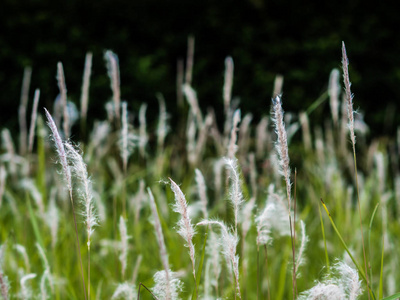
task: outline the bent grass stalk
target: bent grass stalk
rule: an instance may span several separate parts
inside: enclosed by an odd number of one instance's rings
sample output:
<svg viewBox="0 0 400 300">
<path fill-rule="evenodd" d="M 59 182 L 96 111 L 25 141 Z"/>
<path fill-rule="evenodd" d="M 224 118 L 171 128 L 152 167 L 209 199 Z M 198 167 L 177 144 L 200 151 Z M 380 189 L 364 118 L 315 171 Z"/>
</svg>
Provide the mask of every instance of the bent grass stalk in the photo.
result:
<svg viewBox="0 0 400 300">
<path fill-rule="evenodd" d="M 276 148 L 279 156 L 280 174 L 284 177 L 286 185 L 286 191 L 288 203 L 288 208 L 290 231 L 292 250 L 293 263 L 292 280 L 293 300 L 295 299 L 296 295 L 296 275 L 295 271 L 296 267 L 295 248 L 294 222 L 292 224 L 291 209 L 291 188 L 289 160 L 288 147 L 287 140 L 287 136 L 283 119 L 283 111 L 282 106 L 281 95 L 277 95 L 273 100 L 273 121 L 275 125 L 275 129 L 278 139 L 276 143 Z"/>
<path fill-rule="evenodd" d="M 323 206 L 329 218 L 333 228 L 342 244 L 342 245 L 345 249 L 345 250 L 348 254 L 359 272 L 362 277 L 366 282 L 369 293 L 370 296 L 374 299 L 376 299 L 367 279 L 366 274 L 363 270 L 359 265 L 351 253 L 347 245 L 341 235 L 335 224 L 331 215 L 326 205 L 322 199 L 320 199 Z"/>
<path fill-rule="evenodd" d="M 79 260 L 81 276 L 84 295 L 85 300 L 87 300 L 86 287 L 84 277 L 82 259 L 80 249 L 79 237 L 78 233 L 76 217 L 73 198 L 71 176 L 71 171 L 68 164 L 65 149 L 57 128 L 52 117 L 45 107 L 44 109 L 46 116 L 48 120 L 48 124 L 52 132 L 53 137 L 55 144 L 56 149 L 62 166 L 64 176 L 66 181 L 72 208 L 74 222 L 75 228 L 76 240 L 77 252 Z"/>
<path fill-rule="evenodd" d="M 355 147 L 355 143 L 354 122 L 353 100 L 353 95 L 350 89 L 351 84 L 349 79 L 348 66 L 348 60 L 345 45 L 342 41 L 342 59 L 343 75 L 347 105 L 347 109 L 349 122 L 348 126 L 350 130 L 352 144 L 355 176 L 357 195 L 358 210 L 359 214 L 361 235 L 363 251 L 365 273 L 368 274 L 367 263 L 367 259 L 366 255 L 362 223 L 361 208 L 359 192 L 359 188 L 357 167 L 357 163 Z M 367 285 L 369 285 L 368 281 L 368 277 L 366 277 Z M 370 298 L 369 294 L 368 296 L 369 300 Z M 369 266 L 371 264 L 368 262 Z"/>
</svg>

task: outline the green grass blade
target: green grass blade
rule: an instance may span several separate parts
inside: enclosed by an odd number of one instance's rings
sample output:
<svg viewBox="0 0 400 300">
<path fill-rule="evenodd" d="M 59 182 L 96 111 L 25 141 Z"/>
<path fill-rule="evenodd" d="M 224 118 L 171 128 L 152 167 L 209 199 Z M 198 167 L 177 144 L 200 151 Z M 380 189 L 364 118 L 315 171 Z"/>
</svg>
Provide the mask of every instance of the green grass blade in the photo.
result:
<svg viewBox="0 0 400 300">
<path fill-rule="evenodd" d="M 44 248 L 44 247 L 40 232 L 37 222 L 35 214 L 33 211 L 31 204 L 30 198 L 27 191 L 26 196 L 26 198 L 28 206 L 28 209 L 31 221 L 35 236 L 37 240 L 37 241 L 42 248 Z"/>
<path fill-rule="evenodd" d="M 196 274 L 197 278 L 196 279 L 196 285 L 194 290 L 193 291 L 191 299 L 193 299 L 191 300 L 197 299 L 198 295 L 197 296 L 198 288 L 200 283 L 203 265 L 205 255 L 206 245 L 208 234 L 208 226 L 205 235 L 203 247 L 200 261 Z"/>
<path fill-rule="evenodd" d="M 324 225 L 321 211 L 320 204 L 319 205 L 319 211 L 321 226 L 322 233 L 324 242 L 325 254 L 327 269 L 328 274 L 330 274 L 330 264 L 329 257 L 327 249 L 326 239 L 325 234 Z"/>
<path fill-rule="evenodd" d="M 44 127 L 43 120 L 40 116 L 38 119 L 37 132 L 37 149 L 38 169 L 36 179 L 37 184 L 43 199 L 47 199 L 46 180 L 46 161 L 45 146 L 45 142 Z"/>
<path fill-rule="evenodd" d="M 371 234 L 373 221 L 378 208 L 380 203 L 377 203 L 375 207 L 371 216 L 370 223 L 369 222 L 368 239 L 368 244 L 370 257 L 372 256 L 371 247 Z M 373 267 L 369 266 L 370 276 L 370 281 L 371 289 L 373 289 L 372 284 L 372 268 Z"/>
<path fill-rule="evenodd" d="M 383 295 L 383 271 L 384 253 L 384 233 L 382 236 L 382 246 L 381 263 L 380 277 L 379 286 L 379 291 L 378 298 L 380 299 Z"/>
<path fill-rule="evenodd" d="M 328 91 L 325 91 L 322 95 L 311 104 L 306 111 L 307 115 L 309 115 L 325 101 L 329 98 Z"/>
<path fill-rule="evenodd" d="M 392 300 L 400 298 L 400 292 L 395 294 L 394 294 L 388 297 L 383 298 L 380 300 Z"/>
<path fill-rule="evenodd" d="M 343 246 L 348 254 L 355 265 L 358 271 L 367 284 L 368 289 L 370 294 L 373 299 L 377 299 L 376 298 L 373 292 L 369 286 L 368 287 L 368 282 L 366 276 L 366 275 L 353 256 L 337 228 L 327 207 L 322 199 L 321 198 L 321 202 L 328 216 L 333 227 Z"/>
</svg>

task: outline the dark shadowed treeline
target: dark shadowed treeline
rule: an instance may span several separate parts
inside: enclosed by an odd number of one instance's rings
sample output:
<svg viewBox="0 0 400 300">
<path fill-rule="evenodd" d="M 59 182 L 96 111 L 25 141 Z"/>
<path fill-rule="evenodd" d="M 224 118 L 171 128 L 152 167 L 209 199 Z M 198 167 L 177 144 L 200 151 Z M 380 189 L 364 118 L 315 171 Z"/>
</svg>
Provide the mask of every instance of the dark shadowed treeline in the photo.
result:
<svg viewBox="0 0 400 300">
<path fill-rule="evenodd" d="M 400 91 L 397 86 L 400 79 L 399 37 L 397 12 L 388 2 L 371 4 L 361 1 L 352 1 L 351 5 L 345 1 L 321 3 L 315 2 L 250 0 L 240 1 L 165 1 L 143 0 L 128 1 L 116 0 L 25 1 L 3 0 L 0 4 L 0 96 L 1 125 L 17 129 L 15 114 L 18 108 L 24 66 L 32 66 L 32 83 L 30 91 L 30 103 L 32 103 L 34 88 L 41 88 L 41 104 L 50 107 L 58 92 L 55 76 L 57 61 L 63 61 L 69 98 L 79 104 L 84 57 L 87 51 L 93 51 L 93 71 L 90 91 L 89 118 L 105 117 L 104 104 L 111 96 L 103 55 L 107 48 L 118 54 L 121 68 L 121 95 L 137 112 L 142 101 L 149 103 L 149 111 L 156 110 L 157 104 L 156 93 L 161 91 L 166 99 L 169 111 L 176 112 L 176 78 L 177 60 L 186 56 L 187 37 L 192 34 L 196 38 L 193 84 L 198 93 L 201 108 L 205 111 L 210 104 L 223 111 L 221 86 L 223 81 L 224 59 L 230 54 L 235 64 L 233 96 L 240 96 L 242 111 L 252 111 L 257 120 L 269 105 L 276 73 L 284 75 L 284 97 L 288 111 L 297 111 L 312 104 L 326 88 L 331 68 L 340 68 L 340 44 L 343 39 L 348 48 L 352 77 L 355 107 L 362 107 L 373 133 L 393 133 L 399 120 L 395 113 L 399 107 Z M 322 122 L 324 113 L 329 112 L 329 104 L 319 106 L 313 117 Z"/>
</svg>

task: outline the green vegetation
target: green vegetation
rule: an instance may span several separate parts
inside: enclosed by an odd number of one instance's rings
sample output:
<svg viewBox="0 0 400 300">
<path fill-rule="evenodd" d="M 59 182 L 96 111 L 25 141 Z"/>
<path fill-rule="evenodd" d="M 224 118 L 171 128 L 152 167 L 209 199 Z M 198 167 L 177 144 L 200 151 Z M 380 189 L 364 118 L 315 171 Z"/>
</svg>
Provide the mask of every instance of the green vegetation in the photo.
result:
<svg viewBox="0 0 400 300">
<path fill-rule="evenodd" d="M 27 118 L 27 98 L 22 97 L 19 118 L 21 137 L 17 149 L 9 131 L 3 128 L 0 161 L 0 289 L 3 299 L 138 299 L 296 299 L 400 299 L 399 247 L 400 223 L 400 173 L 398 169 L 399 140 L 380 138 L 366 142 L 367 126 L 360 115 L 354 113 L 346 53 L 343 44 L 344 90 L 340 86 L 340 72 L 336 68 L 330 73 L 328 88 L 301 112 L 283 113 L 286 95 L 282 97 L 282 77 L 276 76 L 272 103 L 258 108 L 265 116 L 255 125 L 251 114 L 241 115 L 240 103 L 232 98 L 234 66 L 232 58 L 227 57 L 221 105 L 224 113 L 218 114 L 210 107 L 204 115 L 192 81 L 193 41 L 189 45 L 186 68 L 178 77 L 178 88 L 185 102 L 178 102 L 180 113 L 171 117 L 163 95 L 157 94 L 158 115 L 148 113 L 146 102 L 134 111 L 130 102 L 122 101 L 119 59 L 111 50 L 104 54 L 113 97 L 105 106 L 107 119 L 95 121 L 93 128 L 87 125 L 91 56 L 87 60 L 79 112 L 67 97 L 68 74 L 64 77 L 63 64 L 57 63 L 59 96 L 52 109 L 34 112 Z M 331 110 L 322 124 L 311 124 L 309 116 L 322 105 Z M 33 120 L 29 132 L 26 119 Z M 224 115 L 224 120 L 217 120 L 217 115 Z M 40 102 L 38 90 L 34 97 Z"/>
</svg>

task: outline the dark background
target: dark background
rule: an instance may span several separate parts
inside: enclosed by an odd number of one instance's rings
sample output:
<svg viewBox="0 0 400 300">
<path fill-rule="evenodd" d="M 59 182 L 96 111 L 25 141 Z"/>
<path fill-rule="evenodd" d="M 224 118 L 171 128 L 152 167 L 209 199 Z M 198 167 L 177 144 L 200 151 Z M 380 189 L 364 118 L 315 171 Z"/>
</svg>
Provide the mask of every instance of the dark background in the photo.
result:
<svg viewBox="0 0 400 300">
<path fill-rule="evenodd" d="M 59 60 L 63 62 L 69 98 L 79 104 L 84 57 L 87 51 L 93 51 L 93 69 L 90 94 L 89 117 L 94 118 L 105 118 L 104 103 L 112 97 L 103 56 L 104 50 L 110 49 L 118 54 L 120 63 L 122 98 L 128 101 L 130 110 L 137 111 L 142 102 L 149 102 L 150 119 L 157 110 L 156 92 L 162 92 L 167 101 L 167 110 L 174 115 L 176 111 L 176 61 L 186 56 L 187 36 L 192 35 L 196 38 L 193 86 L 197 91 L 202 111 L 211 105 L 217 109 L 217 114 L 222 115 L 222 89 L 225 56 L 232 55 L 235 65 L 233 96 L 240 96 L 243 113 L 252 112 L 256 120 L 269 112 L 274 77 L 277 73 L 284 75 L 284 107 L 286 111 L 296 112 L 307 109 L 326 89 L 331 68 L 341 68 L 341 42 L 345 41 L 350 62 L 350 76 L 355 107 L 365 113 L 365 121 L 370 125 L 372 134 L 394 134 L 400 119 L 395 112 L 399 110 L 400 50 L 398 11 L 388 0 L 375 3 L 364 1 L 291 1 L 239 0 L 233 1 L 121 0 L 107 1 L 69 0 L 65 1 L 45 0 L 0 0 L 0 127 L 6 126 L 17 132 L 17 115 L 24 66 L 31 65 L 33 70 L 30 97 L 30 106 L 35 88 L 41 88 L 40 106 L 50 107 L 58 93 L 56 78 L 56 65 Z M 313 122 L 321 122 L 330 116 L 328 102 L 313 114 Z"/>
</svg>

